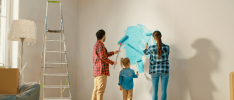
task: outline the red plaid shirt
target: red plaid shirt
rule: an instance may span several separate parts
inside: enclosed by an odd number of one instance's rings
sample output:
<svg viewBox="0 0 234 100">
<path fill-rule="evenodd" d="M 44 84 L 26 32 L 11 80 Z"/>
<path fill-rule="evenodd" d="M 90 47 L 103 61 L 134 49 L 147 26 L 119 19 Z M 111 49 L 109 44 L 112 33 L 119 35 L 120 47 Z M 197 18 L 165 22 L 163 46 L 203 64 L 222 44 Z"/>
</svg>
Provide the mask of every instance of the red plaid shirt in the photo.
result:
<svg viewBox="0 0 234 100">
<path fill-rule="evenodd" d="M 109 57 L 113 55 L 114 55 L 114 54 L 113 50 L 112 52 L 107 52 L 107 50 L 104 45 L 101 41 L 97 40 L 96 44 L 94 45 L 93 52 L 93 76 L 95 77 L 100 75 L 103 74 L 110 76 L 109 71 L 109 64 L 113 65 L 114 63 L 114 62 L 107 58 Z"/>
</svg>

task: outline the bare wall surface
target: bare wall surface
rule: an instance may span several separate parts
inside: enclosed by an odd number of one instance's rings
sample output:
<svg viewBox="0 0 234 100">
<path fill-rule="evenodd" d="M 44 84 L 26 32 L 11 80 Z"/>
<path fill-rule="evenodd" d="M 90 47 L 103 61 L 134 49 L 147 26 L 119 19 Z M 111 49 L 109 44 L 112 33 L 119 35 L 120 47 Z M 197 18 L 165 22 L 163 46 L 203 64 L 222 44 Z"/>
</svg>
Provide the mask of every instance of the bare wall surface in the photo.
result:
<svg viewBox="0 0 234 100">
<path fill-rule="evenodd" d="M 20 3 L 19 18 L 24 19 L 31 20 L 35 22 L 37 27 L 37 40 L 35 45 L 24 46 L 24 62 L 28 62 L 27 67 L 26 67 L 24 72 L 25 78 L 25 82 L 38 82 L 41 68 L 41 55 L 43 39 L 46 10 L 46 1 L 48 0 L 20 0 Z M 69 71 L 71 87 L 72 96 L 74 100 L 77 100 L 77 55 L 76 57 L 77 51 L 77 0 L 58 0 L 62 2 L 64 23 L 64 27 L 66 40 L 67 50 L 67 55 L 69 67 Z M 60 13 L 59 6 L 54 4 L 49 5 L 48 20 L 48 28 L 51 29 L 60 29 Z M 47 85 L 60 84 L 60 78 L 58 77 L 48 77 L 45 81 Z M 60 89 L 48 89 L 46 93 L 45 92 L 45 96 L 51 96 L 53 97 L 60 96 L 59 93 Z M 53 54 L 48 54 L 47 59 L 49 61 L 59 61 L 61 60 L 59 55 Z M 60 44 L 59 43 L 55 44 L 49 44 L 48 42 L 47 50 L 60 50 L 59 46 Z M 53 34 L 52 35 L 48 35 L 48 39 L 60 39 L 59 35 Z M 53 70 L 50 69 L 45 72 L 50 73 L 58 73 L 61 71 L 57 69 Z M 68 96 L 68 89 L 66 89 L 64 95 L 62 96 Z M 65 66 L 63 66 L 62 72 L 66 72 Z M 65 84 L 66 78 L 62 78 L 63 82 L 61 83 Z M 41 93 L 41 97 L 40 99 L 42 100 L 42 91 Z"/>
<path fill-rule="evenodd" d="M 226 0 L 222 1 L 200 0 L 193 1 L 181 0 L 171 0 L 167 1 L 163 0 L 114 0 L 78 0 L 77 38 L 77 97 L 81 100 L 90 100 L 92 95 L 94 80 L 92 73 L 92 50 L 96 40 L 95 34 L 97 30 L 102 29 L 106 30 L 106 42 L 104 43 L 108 51 L 118 50 L 117 42 L 124 36 L 124 32 L 128 26 L 136 26 L 137 24 L 141 24 L 145 26 L 150 30 L 154 30 L 159 29 L 163 35 L 162 39 L 164 43 L 170 45 L 171 49 L 170 60 L 170 77 L 168 87 L 168 100 L 229 100 L 229 81 L 228 74 L 234 70 L 232 66 L 233 53 L 234 47 L 230 44 L 234 42 L 232 38 L 234 36 L 233 32 L 234 14 L 234 1 Z M 145 73 L 140 75 L 138 79 L 134 79 L 134 100 L 150 100 L 152 96 L 152 87 L 151 78 L 148 72 L 148 68 L 145 66 Z M 105 100 L 122 100 L 122 94 L 117 84 L 119 72 L 121 68 L 119 63 L 114 70 L 112 65 L 110 68 L 110 75 L 107 80 L 107 85 L 104 97 Z M 122 47 L 119 57 L 126 57 L 125 51 Z M 148 67 L 148 59 L 144 59 L 144 65 Z M 115 60 L 116 55 L 110 58 L 111 60 Z M 136 69 L 135 64 L 130 67 Z M 161 94 L 159 90 L 159 98 Z"/>
</svg>

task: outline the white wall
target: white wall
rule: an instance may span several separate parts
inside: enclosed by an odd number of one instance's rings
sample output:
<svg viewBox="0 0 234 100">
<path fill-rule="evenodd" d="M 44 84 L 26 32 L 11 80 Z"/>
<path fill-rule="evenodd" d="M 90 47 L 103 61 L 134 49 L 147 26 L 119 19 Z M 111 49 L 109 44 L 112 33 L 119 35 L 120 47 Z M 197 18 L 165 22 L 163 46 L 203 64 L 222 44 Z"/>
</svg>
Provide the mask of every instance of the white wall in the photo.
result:
<svg viewBox="0 0 234 100">
<path fill-rule="evenodd" d="M 135 26 L 139 23 L 145 26 L 152 31 L 158 29 L 163 33 L 163 42 L 170 45 L 171 49 L 170 60 L 170 77 L 168 89 L 168 100 L 229 100 L 229 85 L 228 74 L 234 70 L 231 66 L 234 53 L 232 52 L 234 48 L 231 43 L 234 42 L 232 38 L 234 36 L 233 32 L 234 16 L 234 1 L 226 0 L 219 1 L 203 0 L 190 1 L 186 0 L 172 0 L 168 1 L 162 0 L 105 0 L 78 0 L 77 39 L 77 97 L 80 100 L 87 100 L 91 99 L 93 87 L 92 64 L 92 50 L 96 40 L 95 34 L 98 29 L 105 29 L 107 38 L 105 44 L 106 48 L 110 51 L 118 49 L 117 41 L 124 36 L 124 32 L 128 26 Z M 152 87 L 149 74 L 140 74 L 139 78 L 134 80 L 134 100 L 150 100 L 152 96 Z M 118 63 L 117 69 L 113 69 L 113 66 L 110 66 L 110 72 L 111 76 L 108 78 L 106 90 L 104 96 L 105 100 L 122 100 L 122 95 L 117 84 L 119 72 L 121 69 Z M 125 57 L 125 52 L 122 47 L 120 57 Z M 109 58 L 114 60 L 116 56 Z M 144 65 L 148 65 L 146 61 Z M 135 68 L 134 64 L 131 68 Z"/>
<path fill-rule="evenodd" d="M 28 62 L 28 64 L 24 72 L 25 76 L 25 81 L 28 82 L 34 82 L 34 81 L 38 82 L 40 73 L 41 61 L 41 57 L 42 45 L 43 41 L 44 27 L 46 12 L 46 1 L 48 0 L 20 0 L 20 5 L 19 18 L 24 19 L 35 21 L 37 28 L 37 43 L 34 45 L 24 46 L 24 62 Z M 69 2 L 66 0 L 58 0 L 62 2 L 65 33 L 67 47 L 67 51 L 70 76 L 71 88 L 72 96 L 74 100 L 77 100 L 76 93 L 77 85 L 77 75 L 76 71 L 77 66 L 76 59 L 77 48 L 76 43 L 77 45 L 77 38 L 76 40 L 77 34 L 77 1 L 75 0 L 69 0 Z M 60 17 L 59 6 L 53 5 L 51 5 L 49 9 L 50 11 L 47 13 L 51 16 L 48 16 L 48 27 L 51 29 L 59 29 L 60 21 Z M 46 85 L 58 84 L 60 83 L 59 78 L 52 77 L 48 77 L 46 80 Z M 46 96 L 59 96 L 59 89 L 48 89 Z M 57 44 L 51 45 L 53 44 L 47 44 L 49 48 L 54 50 L 58 48 Z M 59 57 L 59 55 L 54 55 L 52 56 L 48 55 L 51 57 L 46 60 L 51 60 L 56 61 L 55 57 Z M 53 71 L 49 70 L 46 71 L 50 73 L 60 72 L 60 70 Z M 48 35 L 48 38 L 52 38 L 57 36 L 56 35 L 50 36 L 52 35 Z M 65 77 L 63 80 L 63 84 L 65 84 Z M 63 95 L 68 97 L 68 94 Z M 41 100 L 42 100 L 42 93 L 41 95 Z M 65 69 L 62 70 L 65 71 Z"/>
</svg>

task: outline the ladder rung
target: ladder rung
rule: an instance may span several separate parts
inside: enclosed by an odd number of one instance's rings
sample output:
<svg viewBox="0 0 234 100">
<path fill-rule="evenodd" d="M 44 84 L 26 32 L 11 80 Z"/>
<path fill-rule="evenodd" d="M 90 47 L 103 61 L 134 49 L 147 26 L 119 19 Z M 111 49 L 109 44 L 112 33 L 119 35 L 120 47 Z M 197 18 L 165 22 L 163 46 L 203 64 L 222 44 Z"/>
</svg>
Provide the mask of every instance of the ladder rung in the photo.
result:
<svg viewBox="0 0 234 100">
<path fill-rule="evenodd" d="M 65 85 L 44 85 L 45 88 L 71 88 L 69 86 Z"/>
<path fill-rule="evenodd" d="M 68 64 L 65 62 L 47 62 L 44 64 Z"/>
<path fill-rule="evenodd" d="M 47 51 L 45 52 L 56 53 L 67 53 L 64 51 Z"/>
<path fill-rule="evenodd" d="M 68 74 L 66 73 L 57 73 L 53 74 L 43 74 L 46 76 L 68 76 Z"/>
<path fill-rule="evenodd" d="M 42 100 L 73 100 L 69 97 L 61 97 L 63 98 L 59 97 L 47 97 Z"/>
<path fill-rule="evenodd" d="M 46 68 L 60 68 L 61 70 L 61 67 L 45 67 Z M 44 68 L 44 67 L 40 67 L 43 68 Z"/>
<path fill-rule="evenodd" d="M 65 42 L 65 40 L 47 40 L 45 41 L 54 42 Z"/>
<path fill-rule="evenodd" d="M 54 33 L 60 33 L 62 31 L 60 30 L 51 30 L 47 29 L 47 32 Z"/>
</svg>

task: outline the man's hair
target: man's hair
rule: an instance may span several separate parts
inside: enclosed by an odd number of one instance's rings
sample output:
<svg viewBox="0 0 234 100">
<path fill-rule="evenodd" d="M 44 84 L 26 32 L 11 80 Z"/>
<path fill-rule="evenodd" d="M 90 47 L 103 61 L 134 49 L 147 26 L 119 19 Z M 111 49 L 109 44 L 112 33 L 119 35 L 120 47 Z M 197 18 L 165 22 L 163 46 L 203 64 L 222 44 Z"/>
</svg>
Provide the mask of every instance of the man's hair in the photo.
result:
<svg viewBox="0 0 234 100">
<path fill-rule="evenodd" d="M 105 35 L 105 31 L 103 29 L 99 29 L 101 30 L 98 30 L 96 34 L 97 40 L 101 40 Z"/>
</svg>

